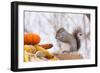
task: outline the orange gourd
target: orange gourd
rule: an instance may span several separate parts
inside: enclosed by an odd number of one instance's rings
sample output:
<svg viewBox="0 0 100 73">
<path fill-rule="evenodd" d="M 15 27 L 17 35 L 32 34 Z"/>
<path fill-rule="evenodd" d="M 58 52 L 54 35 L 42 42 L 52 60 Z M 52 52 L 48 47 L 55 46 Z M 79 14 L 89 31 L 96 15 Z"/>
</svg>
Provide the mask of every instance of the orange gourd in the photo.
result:
<svg viewBox="0 0 100 73">
<path fill-rule="evenodd" d="M 38 44 L 40 41 L 40 36 L 38 34 L 32 33 L 25 33 L 24 36 L 24 44 L 33 44 L 31 45 L 35 44 Z"/>
</svg>

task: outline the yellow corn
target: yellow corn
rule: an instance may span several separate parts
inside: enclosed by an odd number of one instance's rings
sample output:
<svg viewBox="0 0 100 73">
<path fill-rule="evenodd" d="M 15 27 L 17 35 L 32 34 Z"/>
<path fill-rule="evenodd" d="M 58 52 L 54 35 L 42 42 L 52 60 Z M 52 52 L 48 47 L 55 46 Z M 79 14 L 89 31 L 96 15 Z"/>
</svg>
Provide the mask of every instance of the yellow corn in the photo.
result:
<svg viewBox="0 0 100 73">
<path fill-rule="evenodd" d="M 33 54 L 37 52 L 35 51 L 37 51 L 35 47 L 31 45 L 24 45 L 24 50 L 29 53 L 33 53 Z"/>
<path fill-rule="evenodd" d="M 28 62 L 29 60 L 29 56 L 25 54 L 24 57 L 24 62 Z"/>
<path fill-rule="evenodd" d="M 52 54 L 51 54 L 45 49 L 38 45 L 34 45 L 34 46 L 37 50 L 38 51 L 42 51 L 44 54 L 46 58 L 50 59 L 54 57 Z"/>
</svg>

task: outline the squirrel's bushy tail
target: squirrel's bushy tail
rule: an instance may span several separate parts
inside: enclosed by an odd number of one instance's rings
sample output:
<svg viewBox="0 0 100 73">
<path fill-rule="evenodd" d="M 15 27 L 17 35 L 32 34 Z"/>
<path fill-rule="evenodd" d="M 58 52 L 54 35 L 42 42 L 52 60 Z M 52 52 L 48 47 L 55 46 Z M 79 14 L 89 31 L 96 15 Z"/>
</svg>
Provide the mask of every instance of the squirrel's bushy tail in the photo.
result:
<svg viewBox="0 0 100 73">
<path fill-rule="evenodd" d="M 73 33 L 72 33 L 76 40 L 77 44 L 77 49 L 78 51 L 81 45 L 81 42 L 78 36 L 79 33 L 83 31 L 82 30 L 79 26 L 73 30 Z"/>
</svg>

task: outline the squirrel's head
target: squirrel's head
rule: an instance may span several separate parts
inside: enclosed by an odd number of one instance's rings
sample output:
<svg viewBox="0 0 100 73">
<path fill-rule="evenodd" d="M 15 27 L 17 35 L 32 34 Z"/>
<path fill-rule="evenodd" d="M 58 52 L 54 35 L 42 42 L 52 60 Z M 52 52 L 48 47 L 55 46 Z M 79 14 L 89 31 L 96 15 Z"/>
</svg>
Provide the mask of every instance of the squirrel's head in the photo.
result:
<svg viewBox="0 0 100 73">
<path fill-rule="evenodd" d="M 63 39 L 64 35 L 63 37 L 64 33 L 65 32 L 67 31 L 63 28 L 59 28 L 61 29 L 57 30 L 56 35 L 56 39 L 61 40 L 59 39 Z"/>
</svg>

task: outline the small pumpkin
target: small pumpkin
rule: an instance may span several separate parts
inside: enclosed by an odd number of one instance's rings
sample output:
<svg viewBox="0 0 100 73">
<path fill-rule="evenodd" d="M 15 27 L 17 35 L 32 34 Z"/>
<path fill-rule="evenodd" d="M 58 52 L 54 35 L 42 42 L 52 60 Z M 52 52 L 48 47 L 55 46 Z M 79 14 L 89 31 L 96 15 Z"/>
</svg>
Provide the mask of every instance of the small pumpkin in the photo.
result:
<svg viewBox="0 0 100 73">
<path fill-rule="evenodd" d="M 24 36 L 24 44 L 33 44 L 31 45 L 38 44 L 40 41 L 40 36 L 38 34 L 34 33 L 25 33 Z"/>
</svg>

